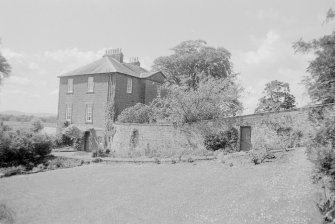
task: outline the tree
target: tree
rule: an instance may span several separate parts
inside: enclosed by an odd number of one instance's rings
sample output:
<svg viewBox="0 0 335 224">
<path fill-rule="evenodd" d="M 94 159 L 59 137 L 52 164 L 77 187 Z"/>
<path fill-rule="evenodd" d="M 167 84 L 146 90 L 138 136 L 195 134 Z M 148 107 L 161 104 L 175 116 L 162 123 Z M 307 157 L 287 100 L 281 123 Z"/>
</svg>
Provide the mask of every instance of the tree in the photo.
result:
<svg viewBox="0 0 335 224">
<path fill-rule="evenodd" d="M 323 36 L 323 37 L 306 42 L 301 39 L 293 44 L 293 46 L 296 52 L 305 53 L 313 52 L 316 57 L 310 63 L 307 69 L 310 75 L 305 77 L 303 81 L 306 87 L 307 87 L 308 93 L 314 104 L 315 103 L 319 103 L 324 104 L 331 103 L 335 103 L 335 29 L 331 34 Z M 327 14 L 326 19 L 327 23 L 335 17 L 335 13 L 331 8 Z"/>
<path fill-rule="evenodd" d="M 6 59 L 1 53 L 0 51 L 0 84 L 2 83 L 3 79 L 8 77 L 9 76 L 11 71 L 11 67 L 8 63 Z"/>
<path fill-rule="evenodd" d="M 30 123 L 31 127 L 31 130 L 36 133 L 42 130 L 43 130 L 44 127 L 42 121 L 38 118 L 34 118 Z"/>
<path fill-rule="evenodd" d="M 168 86 L 167 89 L 168 93 L 166 97 L 156 99 L 152 104 L 153 111 L 155 120 L 159 121 L 162 120 L 168 120 L 168 121 L 181 124 L 230 116 L 234 116 L 242 111 L 242 105 L 239 100 L 241 88 L 237 86 L 231 78 L 222 79 L 209 77 L 200 81 L 196 89 L 189 89 L 185 86 L 174 84 Z"/>
<path fill-rule="evenodd" d="M 230 60 L 231 55 L 229 51 L 221 47 L 217 48 L 207 46 L 206 42 L 202 40 L 189 40 L 181 43 L 172 49 L 174 53 L 169 56 L 163 56 L 156 59 L 153 64 L 153 69 L 162 71 L 168 78 L 168 83 L 187 86 L 189 88 L 196 89 L 200 80 L 204 77 L 225 78 L 229 76 L 233 76 L 232 67 Z"/>
<path fill-rule="evenodd" d="M 290 109 L 296 107 L 295 102 L 295 98 L 290 92 L 289 84 L 284 82 L 281 82 L 276 80 L 268 83 L 267 83 L 263 92 L 266 95 L 259 99 L 259 102 L 257 107 L 255 111 L 255 113 L 280 111 Z"/>
</svg>

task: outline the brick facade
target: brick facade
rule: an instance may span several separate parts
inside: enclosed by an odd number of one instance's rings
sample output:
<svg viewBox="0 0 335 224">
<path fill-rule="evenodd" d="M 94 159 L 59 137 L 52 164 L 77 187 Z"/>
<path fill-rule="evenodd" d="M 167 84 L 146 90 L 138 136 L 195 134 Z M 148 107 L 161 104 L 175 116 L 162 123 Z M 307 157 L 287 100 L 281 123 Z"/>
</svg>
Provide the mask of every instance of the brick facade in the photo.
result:
<svg viewBox="0 0 335 224">
<path fill-rule="evenodd" d="M 109 102 L 114 102 L 114 106 L 116 117 L 126 108 L 133 106 L 138 103 L 149 104 L 153 99 L 157 97 L 157 88 L 166 80 L 164 74 L 160 72 L 150 72 L 141 67 L 138 59 L 133 60 L 129 63 L 123 62 L 123 54 L 120 49 L 115 49 L 111 50 L 107 50 L 105 55 L 100 59 L 89 64 L 67 73 L 60 76 L 58 114 L 57 129 L 58 133 L 63 128 L 66 121 L 66 115 L 70 118 L 69 114 L 71 114 L 71 123 L 84 131 L 90 130 L 91 135 L 95 135 L 99 137 L 104 137 L 106 108 Z M 94 88 L 94 92 L 88 92 L 88 82 L 89 78 L 93 78 Z M 127 80 L 132 79 L 132 91 L 127 93 Z M 68 93 L 68 80 L 73 80 L 73 92 Z M 86 111 L 90 111 L 89 116 L 91 122 L 87 122 L 86 115 Z"/>
<path fill-rule="evenodd" d="M 104 127 L 105 119 L 104 108 L 107 102 L 108 85 L 108 81 L 109 75 L 105 74 L 101 74 L 97 75 L 87 75 L 64 77 L 60 77 L 59 95 L 58 118 L 57 127 L 61 128 L 66 120 L 65 121 L 66 106 L 67 104 L 72 105 L 72 118 L 70 122 L 83 129 L 94 128 L 99 130 Z M 93 123 L 86 123 L 85 115 L 86 113 L 86 104 L 93 104 Z M 87 93 L 88 88 L 87 85 L 88 81 L 88 77 L 94 77 L 94 93 Z M 67 86 L 68 84 L 67 79 L 73 79 L 73 93 L 67 93 Z"/>
</svg>

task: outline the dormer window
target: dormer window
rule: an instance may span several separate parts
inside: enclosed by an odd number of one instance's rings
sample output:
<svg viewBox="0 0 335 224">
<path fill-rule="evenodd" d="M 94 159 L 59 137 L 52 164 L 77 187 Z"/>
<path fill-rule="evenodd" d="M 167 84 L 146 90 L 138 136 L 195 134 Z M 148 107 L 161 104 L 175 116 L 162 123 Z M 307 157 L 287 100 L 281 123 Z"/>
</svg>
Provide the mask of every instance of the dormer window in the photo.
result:
<svg viewBox="0 0 335 224">
<path fill-rule="evenodd" d="M 68 83 L 67 90 L 68 93 L 73 93 L 73 79 L 71 78 L 72 79 L 68 79 Z"/>
<path fill-rule="evenodd" d="M 132 93 L 132 79 L 131 78 L 127 78 L 127 93 Z"/>
<path fill-rule="evenodd" d="M 91 92 L 90 93 L 94 92 L 94 77 L 88 77 L 88 88 L 87 92 Z"/>
</svg>

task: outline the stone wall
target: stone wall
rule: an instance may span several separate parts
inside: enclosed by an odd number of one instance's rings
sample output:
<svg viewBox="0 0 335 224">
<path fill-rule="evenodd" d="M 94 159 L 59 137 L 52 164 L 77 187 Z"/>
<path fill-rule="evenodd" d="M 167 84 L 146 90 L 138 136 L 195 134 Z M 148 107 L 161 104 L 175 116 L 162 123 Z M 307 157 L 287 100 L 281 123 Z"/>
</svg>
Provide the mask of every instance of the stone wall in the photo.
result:
<svg viewBox="0 0 335 224">
<path fill-rule="evenodd" d="M 198 154 L 205 151 L 201 141 L 201 136 L 196 132 L 186 132 L 183 128 L 179 128 L 169 124 L 129 124 L 115 123 L 112 133 L 109 137 L 109 148 L 118 156 L 130 156 L 134 155 L 139 156 L 156 156 L 169 157 L 183 152 L 186 154 L 192 154 L 193 152 Z"/>
<path fill-rule="evenodd" d="M 284 112 L 265 113 L 233 117 L 215 120 L 204 121 L 191 124 L 186 124 L 182 126 L 176 126 L 169 124 L 132 124 L 116 123 L 109 138 L 109 147 L 117 156 L 129 156 L 133 155 L 142 156 L 148 156 L 161 155 L 166 157 L 177 154 L 194 154 L 198 155 L 207 153 L 203 144 L 204 136 L 210 133 L 215 133 L 222 130 L 227 130 L 234 127 L 238 130 L 240 138 L 240 129 L 244 126 L 251 126 L 251 143 L 253 143 L 253 137 L 262 125 L 270 120 L 277 122 L 283 121 L 291 123 L 302 129 L 308 122 L 307 116 L 308 109 L 298 109 Z M 240 148 L 238 143 L 238 149 Z"/>
</svg>

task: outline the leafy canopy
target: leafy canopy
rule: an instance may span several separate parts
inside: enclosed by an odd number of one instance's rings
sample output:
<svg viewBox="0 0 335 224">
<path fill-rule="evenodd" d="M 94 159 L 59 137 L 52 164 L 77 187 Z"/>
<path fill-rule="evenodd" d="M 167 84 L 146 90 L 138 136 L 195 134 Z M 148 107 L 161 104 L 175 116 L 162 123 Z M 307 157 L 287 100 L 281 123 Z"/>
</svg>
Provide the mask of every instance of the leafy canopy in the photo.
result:
<svg viewBox="0 0 335 224">
<path fill-rule="evenodd" d="M 207 46 L 207 43 L 203 40 L 189 40 L 181 43 L 173 48 L 172 47 L 173 54 L 169 56 L 163 56 L 156 59 L 153 64 L 153 69 L 162 71 L 168 78 L 168 83 L 187 86 L 189 88 L 196 89 L 200 81 L 203 77 L 226 78 L 232 74 L 232 65 L 230 61 L 231 53 L 222 47 L 216 48 Z"/>
<path fill-rule="evenodd" d="M 312 52 L 316 56 L 314 60 L 311 61 L 307 69 L 310 75 L 305 77 L 303 81 L 306 87 L 307 87 L 308 93 L 314 103 L 320 103 L 324 104 L 331 103 L 335 103 L 335 29 L 331 34 L 323 36 L 323 37 L 306 42 L 301 39 L 293 44 L 293 46 L 296 52 L 307 53 Z M 327 14 L 325 23 L 331 20 L 335 17 L 335 13 L 331 8 Z"/>
<path fill-rule="evenodd" d="M 167 87 L 168 93 L 166 97 L 157 99 L 152 104 L 154 115 L 157 121 L 162 120 L 166 120 L 172 122 L 181 124 L 194 122 L 204 120 L 214 119 L 222 117 L 234 116 L 242 111 L 242 103 L 239 101 L 241 89 L 231 78 L 221 79 L 209 77 L 209 78 L 200 80 L 197 89 L 190 89 L 186 86 L 182 86 L 175 84 L 173 84 Z"/>
<path fill-rule="evenodd" d="M 263 92 L 266 95 L 259 99 L 259 102 L 257 107 L 255 111 L 255 113 L 280 111 L 290 109 L 296 107 L 295 102 L 295 98 L 290 92 L 289 84 L 287 83 L 275 80 L 266 84 L 265 88 Z"/>
<path fill-rule="evenodd" d="M 0 84 L 2 83 L 3 79 L 8 77 L 9 76 L 11 71 L 11 67 L 8 63 L 6 59 L 1 53 L 0 51 Z"/>
</svg>

